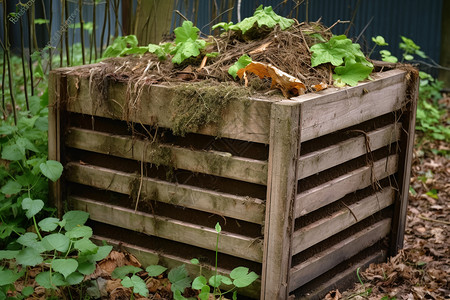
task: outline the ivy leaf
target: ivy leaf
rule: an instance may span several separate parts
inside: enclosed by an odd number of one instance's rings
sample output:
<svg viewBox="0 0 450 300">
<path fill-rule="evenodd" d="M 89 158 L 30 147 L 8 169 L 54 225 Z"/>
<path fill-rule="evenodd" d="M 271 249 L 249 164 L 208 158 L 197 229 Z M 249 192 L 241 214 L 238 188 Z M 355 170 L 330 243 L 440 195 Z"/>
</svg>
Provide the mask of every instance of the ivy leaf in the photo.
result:
<svg viewBox="0 0 450 300">
<path fill-rule="evenodd" d="M 158 276 L 163 273 L 163 272 L 167 270 L 167 268 L 159 265 L 152 265 L 146 268 L 146 272 L 148 273 L 148 277 L 149 276 L 155 277 Z"/>
<path fill-rule="evenodd" d="M 56 229 L 60 220 L 57 218 L 49 217 L 42 220 L 38 223 L 39 228 L 43 231 L 48 232 L 50 232 Z"/>
<path fill-rule="evenodd" d="M 52 262 L 52 268 L 56 271 L 62 274 L 66 278 L 71 274 L 76 271 L 78 267 L 78 263 L 77 260 L 69 258 L 70 259 L 54 259 Z"/>
<path fill-rule="evenodd" d="M 45 248 L 40 241 L 37 240 L 38 238 L 37 234 L 30 232 L 26 232 L 26 233 L 20 236 L 17 240 L 18 243 L 24 246 L 28 247 L 33 248 L 39 252 L 40 253 L 45 252 L 46 249 Z"/>
<path fill-rule="evenodd" d="M 333 79 L 341 81 L 351 86 L 357 86 L 358 82 L 368 78 L 373 69 L 373 68 L 355 62 L 347 59 L 345 66 L 335 67 L 335 74 L 333 74 Z"/>
<path fill-rule="evenodd" d="M 41 199 L 33 200 L 30 198 L 24 198 L 22 202 L 22 207 L 25 211 L 26 209 L 26 215 L 29 219 L 41 211 L 44 206 L 44 203 Z"/>
<path fill-rule="evenodd" d="M 235 79 L 236 79 L 237 73 L 238 70 L 244 68 L 253 61 L 252 60 L 247 54 L 245 54 L 241 56 L 236 63 L 235 63 L 228 69 L 228 73 Z"/>
<path fill-rule="evenodd" d="M 175 35 L 176 35 L 175 42 L 177 44 L 181 42 L 185 42 L 189 40 L 190 38 L 193 42 L 197 39 L 199 30 L 197 27 L 193 26 L 193 23 L 190 21 L 184 21 L 181 27 L 177 27 L 174 31 Z"/>
<path fill-rule="evenodd" d="M 246 287 L 252 283 L 259 277 L 256 273 L 252 272 L 248 273 L 249 269 L 245 267 L 237 267 L 231 271 L 230 276 L 233 280 L 233 284 L 237 287 L 239 288 Z"/>
<path fill-rule="evenodd" d="M 22 185 L 15 181 L 11 179 L 7 181 L 7 182 L 0 190 L 2 194 L 9 195 L 13 195 L 18 193 L 21 191 Z"/>
<path fill-rule="evenodd" d="M 68 212 L 63 215 L 62 219 L 66 222 L 64 226 L 65 231 L 69 231 L 71 230 L 77 226 L 81 226 L 85 224 L 89 217 L 89 214 L 86 212 L 77 210 L 73 210 Z"/>
<path fill-rule="evenodd" d="M 105 245 L 107 246 L 99 246 L 97 252 L 88 256 L 87 255 L 87 259 L 91 262 L 94 262 L 99 261 L 107 257 L 110 253 L 113 247 L 109 245 Z"/>
<path fill-rule="evenodd" d="M 63 168 L 62 164 L 60 162 L 52 160 L 49 160 L 44 163 L 40 163 L 40 169 L 43 175 L 45 176 L 54 182 L 58 180 L 62 174 Z"/>
<path fill-rule="evenodd" d="M 83 225 L 84 226 L 78 226 L 65 233 L 65 235 L 71 239 L 75 239 L 82 238 L 82 237 L 89 238 L 92 236 L 93 232 L 91 228 Z"/>
<path fill-rule="evenodd" d="M 43 238 L 42 242 L 47 251 L 57 250 L 58 251 L 63 252 L 67 252 L 68 249 L 70 244 L 70 239 L 63 234 L 59 233 L 55 233 L 48 235 Z"/>
<path fill-rule="evenodd" d="M 17 254 L 16 258 L 16 262 L 24 266 L 34 266 L 39 264 L 43 262 L 43 259 L 39 252 L 35 249 L 34 248 L 26 247 Z"/>
<path fill-rule="evenodd" d="M 148 295 L 148 290 L 146 284 L 143 279 L 142 279 L 136 275 L 132 275 L 132 277 L 125 277 L 121 282 L 124 287 L 133 288 L 133 292 L 145 297 L 149 296 Z"/>
<path fill-rule="evenodd" d="M 185 267 L 185 265 L 180 265 L 180 266 L 171 270 L 168 274 L 168 278 L 172 285 L 171 284 L 171 289 L 174 294 L 177 290 L 178 291 L 182 293 L 185 289 L 186 288 L 190 286 L 191 280 L 188 276 L 188 273 Z"/>
<path fill-rule="evenodd" d="M 86 254 L 95 254 L 98 250 L 98 246 L 93 243 L 89 238 L 83 237 L 82 239 L 78 240 L 73 244 L 75 249 L 79 250 L 81 253 Z"/>
</svg>

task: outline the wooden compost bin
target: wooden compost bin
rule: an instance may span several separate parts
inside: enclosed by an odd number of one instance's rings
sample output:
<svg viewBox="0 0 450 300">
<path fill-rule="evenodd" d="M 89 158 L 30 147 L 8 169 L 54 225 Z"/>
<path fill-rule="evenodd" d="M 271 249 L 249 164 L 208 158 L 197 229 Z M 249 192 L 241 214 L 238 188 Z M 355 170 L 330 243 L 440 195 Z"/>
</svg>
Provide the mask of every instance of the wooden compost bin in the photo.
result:
<svg viewBox="0 0 450 300">
<path fill-rule="evenodd" d="M 397 69 L 372 74 L 373 80 L 341 89 L 332 88 L 286 100 L 252 99 L 231 102 L 224 110 L 220 125 L 209 124 L 183 137 L 172 135 L 173 115 L 168 104 L 172 98 L 171 89 L 166 86 L 154 85 L 144 89 L 136 110 L 125 117 L 127 84 L 105 77 L 108 88 L 99 93 L 84 71 L 92 66 L 53 70 L 50 75 L 49 158 L 61 161 L 65 167 L 62 179 L 52 186 L 52 195 L 59 210 L 66 207 L 88 211 L 95 236 L 134 254 L 145 264 L 162 264 L 171 267 L 184 263 L 190 272 L 198 275 L 199 267 L 190 263 L 191 257 L 199 258 L 207 275 L 213 265 L 216 240 L 214 225 L 219 220 L 223 229 L 219 244 L 219 266 L 222 274 L 237 266 L 246 266 L 261 275 L 260 280 L 240 293 L 251 297 L 264 299 L 317 298 L 354 276 L 356 268 L 384 259 L 402 247 L 406 213 L 418 80 L 416 74 Z"/>
</svg>

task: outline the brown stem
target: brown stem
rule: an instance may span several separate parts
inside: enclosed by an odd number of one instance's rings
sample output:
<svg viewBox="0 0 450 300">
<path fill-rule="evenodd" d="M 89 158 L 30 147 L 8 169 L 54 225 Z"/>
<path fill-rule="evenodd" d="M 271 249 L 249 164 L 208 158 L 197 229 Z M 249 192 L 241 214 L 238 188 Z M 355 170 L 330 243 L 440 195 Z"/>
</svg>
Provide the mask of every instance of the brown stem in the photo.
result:
<svg viewBox="0 0 450 300">
<path fill-rule="evenodd" d="M 28 57 L 28 64 L 30 75 L 31 94 L 33 97 L 34 93 L 34 84 L 32 60 L 31 55 L 33 47 L 32 48 L 31 37 L 31 30 L 28 34 L 29 50 L 30 55 Z M 27 16 L 28 24 L 31 24 L 31 21 L 30 12 L 29 10 Z M 24 75 L 25 77 L 25 74 Z"/>
<path fill-rule="evenodd" d="M 103 24 L 102 29 L 100 40 L 100 57 L 102 57 L 103 47 L 104 34 L 105 32 L 107 20 L 107 16 L 109 13 L 109 0 L 106 0 L 105 7 L 105 13 L 104 20 Z"/>
<path fill-rule="evenodd" d="M 21 56 L 22 68 L 24 85 L 24 89 L 25 97 L 26 107 L 28 111 L 30 110 L 28 94 L 27 81 L 27 77 L 25 64 L 24 47 L 24 41 L 23 28 L 22 19 L 20 19 L 19 22 L 20 33 L 21 41 Z"/>
<path fill-rule="evenodd" d="M 85 59 L 84 39 L 84 24 L 82 16 L 82 0 L 78 0 L 79 17 L 80 21 L 81 42 L 82 54 L 82 62 L 84 66 L 86 64 Z"/>
</svg>

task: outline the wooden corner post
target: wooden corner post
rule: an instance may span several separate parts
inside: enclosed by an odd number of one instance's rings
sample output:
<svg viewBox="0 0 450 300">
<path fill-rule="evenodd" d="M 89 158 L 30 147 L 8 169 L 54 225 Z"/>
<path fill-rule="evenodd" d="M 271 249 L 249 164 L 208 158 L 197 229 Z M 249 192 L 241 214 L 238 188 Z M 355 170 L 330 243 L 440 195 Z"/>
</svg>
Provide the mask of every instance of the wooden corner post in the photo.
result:
<svg viewBox="0 0 450 300">
<path fill-rule="evenodd" d="M 288 277 L 291 260 L 291 239 L 294 225 L 293 212 L 294 202 L 297 188 L 296 169 L 300 146 L 300 103 L 290 100 L 273 103 L 271 109 L 270 136 L 266 209 L 264 235 L 264 248 L 261 293 L 261 299 L 272 300 L 278 299 L 285 300 L 288 296 Z"/>
</svg>

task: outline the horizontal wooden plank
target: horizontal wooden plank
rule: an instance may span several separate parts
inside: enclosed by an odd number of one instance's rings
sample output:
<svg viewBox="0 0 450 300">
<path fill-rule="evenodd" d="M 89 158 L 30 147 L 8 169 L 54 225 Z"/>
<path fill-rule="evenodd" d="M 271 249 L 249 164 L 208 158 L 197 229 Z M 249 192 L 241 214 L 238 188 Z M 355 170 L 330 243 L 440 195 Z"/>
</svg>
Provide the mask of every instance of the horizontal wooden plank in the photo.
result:
<svg viewBox="0 0 450 300">
<path fill-rule="evenodd" d="M 387 187 L 381 191 L 351 205 L 347 208 L 344 208 L 325 218 L 319 220 L 294 232 L 292 243 L 292 253 L 294 255 L 330 237 L 358 222 L 391 205 L 394 201 L 395 192 L 393 188 Z"/>
<path fill-rule="evenodd" d="M 406 72 L 398 69 L 371 75 L 374 80 L 361 83 L 354 87 L 348 87 L 338 90 L 331 88 L 315 93 L 310 93 L 292 99 L 301 102 L 301 122 L 302 126 L 301 139 L 302 142 L 342 129 L 358 124 L 384 114 L 398 110 L 404 105 L 405 98 L 406 84 L 405 78 Z"/>
<path fill-rule="evenodd" d="M 289 290 L 290 292 L 326 272 L 342 262 L 350 258 L 371 245 L 385 237 L 390 233 L 390 229 L 391 219 L 385 219 L 357 233 L 322 252 L 314 256 L 302 263 L 291 268 L 290 273 L 290 277 Z"/>
<path fill-rule="evenodd" d="M 171 183 L 161 180 L 146 177 L 142 177 L 141 199 L 149 199 L 190 208 L 254 223 L 264 224 L 265 204 L 263 200 L 247 197 L 237 196 L 185 185 Z M 140 178 L 138 175 L 91 165 L 83 165 L 79 163 L 71 162 L 66 167 L 66 180 L 102 189 L 130 195 L 132 186 L 140 185 Z"/>
<path fill-rule="evenodd" d="M 401 124 L 395 123 L 375 130 L 363 135 L 353 138 L 344 141 L 326 148 L 321 149 L 307 154 L 300 157 L 298 162 L 297 175 L 298 179 L 302 179 L 327 169 L 345 162 L 363 155 L 367 153 L 366 142 L 366 137 L 371 151 L 384 147 L 398 140 L 400 136 Z"/>
<path fill-rule="evenodd" d="M 89 77 L 77 75 L 77 71 L 68 74 L 68 92 L 70 99 L 67 105 L 68 111 L 91 115 L 123 120 L 155 126 L 173 128 L 174 123 L 173 118 L 174 113 L 170 108 L 170 102 L 173 97 L 172 92 L 169 86 L 150 84 L 144 88 L 138 99 L 134 99 L 132 113 L 127 114 L 129 104 L 127 98 L 127 84 L 122 82 L 110 82 L 107 88 L 105 100 L 102 99 L 99 89 L 94 81 L 90 86 Z M 232 100 L 224 110 L 224 115 L 220 122 L 220 126 L 216 124 L 210 124 L 200 129 L 198 133 L 209 135 L 262 143 L 268 143 L 271 100 L 256 99 Z M 95 67 L 90 69 L 95 70 Z"/>
<path fill-rule="evenodd" d="M 203 264 L 200 265 L 191 263 L 190 258 L 176 256 L 167 254 L 161 251 L 156 251 L 120 241 L 95 235 L 92 238 L 96 241 L 105 241 L 110 245 L 124 250 L 132 254 L 137 257 L 144 268 L 148 266 L 158 264 L 164 266 L 170 270 L 184 264 L 191 278 L 201 275 L 206 277 L 208 279 L 215 274 L 214 266 Z M 254 283 L 244 289 L 239 290 L 239 294 L 256 299 L 259 298 L 261 284 L 261 280 L 257 279 Z M 217 272 L 219 275 L 228 276 L 231 271 L 218 267 Z M 227 291 L 231 287 L 223 284 L 220 287 L 223 291 Z"/>
<path fill-rule="evenodd" d="M 323 184 L 303 192 L 297 195 L 295 203 L 295 209 L 294 214 L 296 218 L 309 213 L 333 202 L 352 192 L 362 189 L 371 185 L 373 179 L 380 180 L 395 173 L 397 169 L 398 155 L 392 155 L 374 162 L 373 167 L 365 166 L 348 173 Z"/>
<path fill-rule="evenodd" d="M 74 209 L 82 210 L 88 212 L 92 220 L 109 224 L 142 233 L 172 240 L 187 244 L 196 246 L 211 250 L 216 250 L 217 233 L 214 229 L 192 224 L 177 220 L 145 213 L 113 205 L 98 202 L 85 198 L 73 196 L 69 196 L 67 200 L 72 204 Z M 220 235 L 220 243 L 219 252 L 258 262 L 262 262 L 262 241 L 236 234 L 222 231 Z"/>
<path fill-rule="evenodd" d="M 86 150 L 94 152 L 147 162 L 151 163 L 162 164 L 169 162 L 174 168 L 188 170 L 194 172 L 209 174 L 253 183 L 262 184 L 267 184 L 267 162 L 253 159 L 233 156 L 229 153 L 216 151 L 202 151 L 189 149 L 166 144 L 151 143 L 151 142 L 127 136 L 116 135 L 108 133 L 71 127 L 68 131 L 66 138 L 66 145 L 70 147 Z"/>
</svg>

